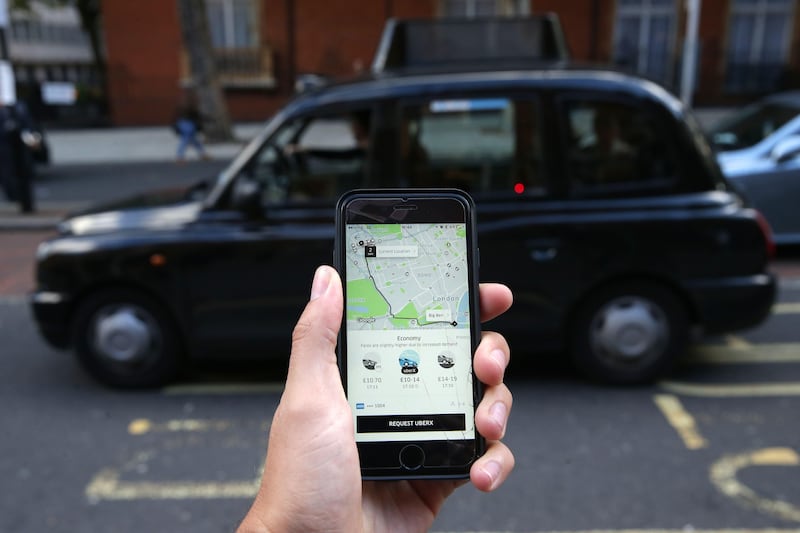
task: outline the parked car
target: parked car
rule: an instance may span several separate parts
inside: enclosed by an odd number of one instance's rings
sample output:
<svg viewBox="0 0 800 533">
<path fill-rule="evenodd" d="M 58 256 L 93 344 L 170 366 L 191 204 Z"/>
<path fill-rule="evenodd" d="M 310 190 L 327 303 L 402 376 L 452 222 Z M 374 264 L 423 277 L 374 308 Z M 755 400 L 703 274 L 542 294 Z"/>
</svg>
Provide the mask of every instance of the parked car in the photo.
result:
<svg viewBox="0 0 800 533">
<path fill-rule="evenodd" d="M 777 244 L 800 244 L 800 213 L 796 207 L 800 201 L 800 90 L 773 95 L 733 113 L 711 129 L 710 134 L 713 143 L 718 152 L 718 161 L 729 181 L 765 216 L 771 227 Z"/>
<path fill-rule="evenodd" d="M 361 187 L 458 187 L 472 194 L 477 205 L 481 280 L 506 282 L 516 295 L 513 308 L 488 326 L 504 333 L 517 353 L 557 349 L 567 353 L 581 370 L 596 378 L 615 383 L 636 383 L 661 377 L 687 346 L 693 328 L 716 334 L 753 326 L 767 317 L 775 296 L 775 278 L 767 271 L 772 239 L 765 221 L 728 186 L 700 129 L 678 100 L 657 85 L 632 76 L 601 70 L 563 68 L 564 42 L 555 25 L 541 24 L 530 32 L 517 21 L 490 21 L 481 33 L 464 20 L 447 27 L 463 38 L 444 39 L 441 27 L 428 32 L 423 22 L 396 33 L 413 40 L 405 46 L 384 38 L 375 61 L 399 65 L 356 80 L 310 88 L 279 111 L 203 195 L 201 188 L 142 197 L 96 208 L 68 217 L 60 226 L 60 234 L 39 246 L 32 306 L 40 332 L 54 347 L 72 347 L 87 370 L 100 381 L 115 386 L 154 386 L 173 379 L 186 358 L 287 357 L 292 327 L 306 301 L 313 269 L 332 259 L 334 203 L 342 192 Z M 553 60 L 540 65 L 501 49 L 503 62 L 488 57 L 500 33 L 506 44 L 518 40 L 519 51 L 553 51 Z M 445 62 L 453 42 L 465 42 L 464 35 L 481 61 Z M 552 36 L 550 43 L 532 43 L 536 36 Z"/>
</svg>

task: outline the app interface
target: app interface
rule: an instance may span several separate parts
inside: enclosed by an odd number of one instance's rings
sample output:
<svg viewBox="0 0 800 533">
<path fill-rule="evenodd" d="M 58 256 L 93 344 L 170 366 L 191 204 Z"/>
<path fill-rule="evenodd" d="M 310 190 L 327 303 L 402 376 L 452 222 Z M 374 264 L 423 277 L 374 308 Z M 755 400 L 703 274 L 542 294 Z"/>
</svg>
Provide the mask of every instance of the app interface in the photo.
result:
<svg viewBox="0 0 800 533">
<path fill-rule="evenodd" d="M 348 399 L 354 415 L 357 442 L 410 440 L 465 440 L 474 438 L 472 369 L 469 325 L 470 313 L 466 231 L 465 223 L 421 223 L 417 224 L 349 224 L 346 228 L 346 317 L 348 362 L 347 373 Z"/>
</svg>

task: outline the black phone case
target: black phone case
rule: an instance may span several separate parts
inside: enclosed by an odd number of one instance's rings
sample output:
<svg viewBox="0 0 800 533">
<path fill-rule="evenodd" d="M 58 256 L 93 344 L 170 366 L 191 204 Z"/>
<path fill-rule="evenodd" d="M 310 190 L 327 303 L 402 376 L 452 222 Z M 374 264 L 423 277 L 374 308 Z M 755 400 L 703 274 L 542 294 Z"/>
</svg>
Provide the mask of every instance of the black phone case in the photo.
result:
<svg viewBox="0 0 800 533">
<path fill-rule="evenodd" d="M 467 242 L 472 259 L 472 264 L 469 281 L 473 295 L 470 312 L 473 324 L 470 330 L 471 349 L 473 354 L 480 340 L 480 309 L 478 283 L 479 261 L 474 202 L 468 194 L 458 189 L 413 189 L 367 189 L 350 191 L 341 196 L 336 205 L 336 230 L 334 252 L 334 265 L 342 278 L 345 291 L 344 245 L 345 227 L 347 223 L 346 210 L 353 200 L 366 199 L 397 199 L 401 201 L 412 201 L 416 199 L 455 199 L 462 203 L 466 214 Z M 475 429 L 474 452 L 464 464 L 435 466 L 426 464 L 415 470 L 408 470 L 399 465 L 390 467 L 362 468 L 362 478 L 366 480 L 434 479 L 459 479 L 468 478 L 471 464 L 485 452 L 485 440 Z M 340 330 L 337 355 L 344 388 L 347 393 L 346 334 L 346 312 Z M 438 462 L 447 463 L 453 441 L 424 441 L 425 448 Z M 384 454 L 401 454 L 404 446 L 414 443 L 406 441 L 384 441 Z M 475 409 L 483 395 L 482 385 L 472 372 L 473 401 Z M 363 464 L 364 457 L 371 453 L 369 443 L 360 443 L 359 452 Z M 376 213 L 374 223 L 394 223 L 394 220 L 380 220 L 380 214 Z"/>
</svg>

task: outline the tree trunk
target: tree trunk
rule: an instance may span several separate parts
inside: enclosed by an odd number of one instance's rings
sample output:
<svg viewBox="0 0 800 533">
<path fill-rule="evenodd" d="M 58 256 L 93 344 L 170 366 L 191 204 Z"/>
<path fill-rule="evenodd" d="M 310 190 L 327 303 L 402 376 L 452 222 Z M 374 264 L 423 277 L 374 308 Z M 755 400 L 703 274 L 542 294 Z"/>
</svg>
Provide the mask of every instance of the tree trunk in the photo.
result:
<svg viewBox="0 0 800 533">
<path fill-rule="evenodd" d="M 82 29 L 87 35 L 89 39 L 92 52 L 94 65 L 104 83 L 105 77 L 106 66 L 100 38 L 100 9 L 99 0 L 77 0 L 76 5 L 80 18 Z"/>
<path fill-rule="evenodd" d="M 230 121 L 215 63 L 204 0 L 177 0 L 182 32 L 183 42 L 189 58 L 193 87 L 196 93 L 199 110 L 204 119 L 204 132 L 210 141 L 227 141 L 233 139 Z"/>
<path fill-rule="evenodd" d="M 90 98 L 97 107 L 97 113 L 104 118 L 108 116 L 108 99 L 109 101 L 107 71 L 104 51 L 101 39 L 101 13 L 100 0 L 78 0 L 74 4 L 79 14 L 82 29 L 89 39 L 93 60 L 94 67 L 98 77 L 98 87 L 92 87 Z M 66 1 L 63 5 L 69 5 Z"/>
</svg>

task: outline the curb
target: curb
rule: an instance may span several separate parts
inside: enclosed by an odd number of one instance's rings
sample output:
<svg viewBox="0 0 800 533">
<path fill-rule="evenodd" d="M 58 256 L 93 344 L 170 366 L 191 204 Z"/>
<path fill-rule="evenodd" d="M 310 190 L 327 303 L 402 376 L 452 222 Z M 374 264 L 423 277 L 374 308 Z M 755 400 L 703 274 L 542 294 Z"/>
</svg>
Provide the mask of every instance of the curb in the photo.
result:
<svg viewBox="0 0 800 533">
<path fill-rule="evenodd" d="M 15 231 L 34 231 L 55 230 L 63 216 L 43 215 L 20 215 L 16 217 L 12 217 L 0 215 L 0 232 Z"/>
<path fill-rule="evenodd" d="M 57 226 L 66 215 L 85 206 L 85 203 L 47 202 L 38 202 L 37 211 L 29 214 L 20 213 L 16 205 L 11 203 L 0 204 L 0 231 L 34 231 L 55 230 Z"/>
</svg>

